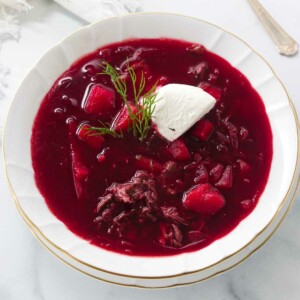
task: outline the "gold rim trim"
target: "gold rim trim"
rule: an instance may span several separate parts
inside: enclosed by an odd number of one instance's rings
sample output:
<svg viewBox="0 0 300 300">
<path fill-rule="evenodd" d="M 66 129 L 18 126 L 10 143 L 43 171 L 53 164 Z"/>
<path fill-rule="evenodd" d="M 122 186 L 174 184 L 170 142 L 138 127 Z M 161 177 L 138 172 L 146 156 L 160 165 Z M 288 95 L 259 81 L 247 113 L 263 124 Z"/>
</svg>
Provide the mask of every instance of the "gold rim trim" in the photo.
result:
<svg viewBox="0 0 300 300">
<path fill-rule="evenodd" d="M 242 251 L 259 237 L 274 221 L 289 197 L 294 183 L 296 182 L 296 186 L 295 191 L 298 189 L 299 183 L 299 174 L 297 178 L 297 171 L 299 164 L 299 121 L 294 106 L 288 93 L 283 83 L 279 78 L 274 70 L 264 57 L 255 50 L 247 43 L 233 33 L 205 20 L 180 14 L 153 12 L 147 12 L 143 13 L 135 13 L 131 15 L 155 14 L 166 15 L 171 15 L 196 20 L 210 25 L 236 38 L 244 44 L 267 64 L 274 76 L 282 86 L 288 99 L 290 107 L 293 113 L 297 131 L 297 158 L 291 183 L 284 198 L 281 202 L 275 214 L 265 227 L 260 231 L 245 245 L 237 251 L 206 267 L 195 271 L 180 273 L 175 275 L 163 276 L 137 276 L 120 274 L 99 268 L 82 261 L 58 246 L 48 239 L 30 219 L 20 206 L 16 195 L 13 189 L 7 174 L 7 167 L 4 149 L 6 125 L 9 114 L 7 115 L 3 137 L 4 135 L 2 146 L 3 155 L 5 167 L 5 175 L 13 198 L 15 202 L 19 207 L 18 211 L 23 214 L 22 216 L 28 225 L 34 232 L 38 232 L 51 246 L 71 259 L 76 261 L 81 264 L 96 270 L 113 275 L 127 278 L 146 279 L 152 280 L 163 279 L 178 277 L 197 273 L 205 270 L 223 262 Z M 287 213 L 285 213 L 279 224 L 262 245 L 258 247 L 238 263 L 232 267 L 222 270 L 216 274 L 207 278 L 208 279 L 214 276 L 234 267 L 246 259 L 258 249 L 267 241 L 268 241 L 285 218 Z M 75 33 L 88 27 L 94 26 L 91 24 L 81 28 L 73 32 L 54 46 L 44 53 L 46 53 L 61 43 L 70 36 Z M 117 19 L 120 17 L 112 17 L 99 22 L 97 23 L 108 21 L 112 19 Z M 293 195 L 289 208 L 293 203 L 296 191 Z M 23 81 L 23 79 L 17 90 L 18 91 Z M 95 277 L 100 280 L 107 281 L 102 279 Z M 93 275 L 85 274 L 93 277 Z M 10 106 L 12 105 L 13 101 L 12 101 Z M 203 279 L 199 281 L 206 280 Z"/>
</svg>

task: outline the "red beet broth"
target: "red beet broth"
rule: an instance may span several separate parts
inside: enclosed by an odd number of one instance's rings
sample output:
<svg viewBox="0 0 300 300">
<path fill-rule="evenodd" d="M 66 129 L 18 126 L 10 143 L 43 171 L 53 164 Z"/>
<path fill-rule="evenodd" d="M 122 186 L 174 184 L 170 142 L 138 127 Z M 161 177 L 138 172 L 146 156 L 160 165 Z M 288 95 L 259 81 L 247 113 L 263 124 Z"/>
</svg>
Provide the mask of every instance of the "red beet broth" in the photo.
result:
<svg viewBox="0 0 300 300">
<path fill-rule="evenodd" d="M 72 232 L 96 245 L 109 250 L 130 255 L 171 255 L 200 249 L 232 231 L 240 222 L 253 211 L 267 182 L 272 158 L 272 133 L 263 102 L 244 75 L 223 59 L 201 46 L 182 41 L 167 39 L 135 39 L 108 45 L 78 60 L 57 80 L 43 100 L 34 123 L 31 140 L 31 152 L 36 184 L 53 214 L 65 224 Z M 78 126 L 84 122 L 89 125 L 99 126 L 99 121 L 111 123 L 123 104 L 121 97 L 114 91 L 114 98 L 109 94 L 111 107 L 98 114 L 85 111 L 84 107 L 88 92 L 93 84 L 115 91 L 109 76 L 99 74 L 101 70 L 99 63 L 100 59 L 107 61 L 115 67 L 123 69 L 127 59 L 140 77 L 142 69 L 146 77 L 146 89 L 151 87 L 158 79 L 158 84 L 177 83 L 199 86 L 220 99 L 212 110 L 204 117 L 206 129 L 197 137 L 197 124 L 180 138 L 188 150 L 189 156 L 181 160 L 172 155 L 171 146 L 151 128 L 146 141 L 141 142 L 130 133 L 125 133 L 123 138 L 101 136 L 99 141 L 90 143 L 78 135 Z M 209 184 L 225 198 L 225 206 L 215 214 L 211 215 L 188 210 L 182 203 L 184 193 L 199 184 Z M 114 191 L 108 189 L 115 183 L 119 188 L 124 184 L 134 182 L 139 188 L 155 190 L 154 196 L 143 200 L 131 199 L 127 202 L 116 200 Z M 227 168 L 231 169 L 232 187 L 215 187 Z M 73 174 L 79 181 L 80 187 L 75 188 Z M 75 176 L 73 167 L 81 171 Z M 107 194 L 111 194 L 110 199 L 104 199 Z M 128 95 L 132 98 L 132 92 L 129 88 Z"/>
</svg>

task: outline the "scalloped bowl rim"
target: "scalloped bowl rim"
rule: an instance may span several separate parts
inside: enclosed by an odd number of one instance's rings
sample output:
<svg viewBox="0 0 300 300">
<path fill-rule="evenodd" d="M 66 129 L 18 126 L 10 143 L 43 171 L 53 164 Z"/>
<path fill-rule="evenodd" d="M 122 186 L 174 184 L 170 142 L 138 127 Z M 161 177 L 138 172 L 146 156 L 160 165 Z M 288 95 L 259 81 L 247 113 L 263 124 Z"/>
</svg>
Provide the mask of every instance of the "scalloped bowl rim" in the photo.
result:
<svg viewBox="0 0 300 300">
<path fill-rule="evenodd" d="M 122 276 L 160 278 L 200 271 L 217 264 L 244 248 L 256 238 L 271 222 L 277 215 L 289 193 L 295 174 L 298 163 L 298 132 L 296 115 L 294 115 L 288 95 L 271 68 L 250 46 L 232 34 L 214 25 L 202 20 L 174 14 L 154 13 L 140 13 L 107 19 L 77 30 L 45 53 L 24 79 L 14 97 L 6 123 L 3 146 L 7 176 L 12 190 L 18 200 L 20 206 L 34 227 L 38 231 L 59 250 L 63 251 L 75 259 L 96 269 Z M 252 213 L 239 224 L 233 231 L 201 250 L 172 256 L 160 257 L 141 257 L 124 255 L 108 251 L 92 245 L 74 234 L 51 213 L 35 185 L 30 153 L 30 138 L 33 121 L 42 99 L 59 75 L 80 57 L 106 44 L 134 37 L 139 38 L 157 38 L 162 37 L 182 39 L 203 45 L 224 58 L 244 73 L 263 99 L 273 132 L 273 158 L 269 180 L 257 206 Z M 30 105 L 25 104 L 23 99 L 30 99 Z M 15 132 L 15 126 L 21 130 Z"/>
</svg>

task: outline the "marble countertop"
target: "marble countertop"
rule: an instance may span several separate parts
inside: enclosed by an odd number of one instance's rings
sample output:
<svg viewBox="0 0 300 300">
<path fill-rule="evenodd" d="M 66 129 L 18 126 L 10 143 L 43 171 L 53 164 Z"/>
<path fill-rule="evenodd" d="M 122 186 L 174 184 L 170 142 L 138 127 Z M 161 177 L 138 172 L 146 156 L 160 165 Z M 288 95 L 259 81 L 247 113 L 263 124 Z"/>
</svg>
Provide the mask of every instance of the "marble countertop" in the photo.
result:
<svg viewBox="0 0 300 300">
<path fill-rule="evenodd" d="M 300 192 L 296 195 L 295 203 L 283 224 L 269 242 L 242 264 L 222 275 L 201 283 L 189 286 L 164 290 L 140 290 L 116 286 L 92 279 L 63 264 L 48 252 L 43 247 L 32 235 L 14 207 L 4 176 L 2 156 L 1 156 L 0 167 L 0 300 L 16 300 L 87 299 L 91 300 L 102 299 L 211 299 L 241 299 L 245 300 L 284 299 L 295 300 L 300 298 L 300 220 L 299 216 L 300 206 Z M 300 115 L 299 84 L 300 54 L 290 58 L 278 55 L 258 20 L 251 10 L 246 0 L 163 0 L 142 0 L 141 11 L 160 11 L 180 13 L 208 20 L 238 35 L 252 46 L 267 59 L 284 83 L 296 107 Z M 34 63 L 46 50 L 65 36 L 86 23 L 67 12 L 52 1 L 40 0 L 31 2 L 35 8 L 29 13 L 21 16 L 21 34 L 19 40 L 8 40 L 0 44 L 0 65 L 6 69 L 0 77 L 0 118 L 4 118 L 9 102 L 22 79 Z M 296 0 L 260 0 L 269 11 L 296 40 L 300 43 L 300 2 Z"/>
</svg>

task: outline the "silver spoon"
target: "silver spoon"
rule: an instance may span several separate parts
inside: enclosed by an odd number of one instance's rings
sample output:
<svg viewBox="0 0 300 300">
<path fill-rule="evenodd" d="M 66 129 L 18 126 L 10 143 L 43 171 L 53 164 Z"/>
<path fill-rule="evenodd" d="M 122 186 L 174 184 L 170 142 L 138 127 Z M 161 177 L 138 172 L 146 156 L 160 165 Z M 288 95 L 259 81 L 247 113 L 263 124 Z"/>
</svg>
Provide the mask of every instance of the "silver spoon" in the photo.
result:
<svg viewBox="0 0 300 300">
<path fill-rule="evenodd" d="M 248 0 L 250 5 L 265 28 L 273 41 L 277 50 L 280 54 L 288 56 L 292 56 L 296 54 L 298 50 L 298 46 L 295 40 L 285 32 L 282 28 L 270 15 L 260 3 L 256 0 Z"/>
</svg>

